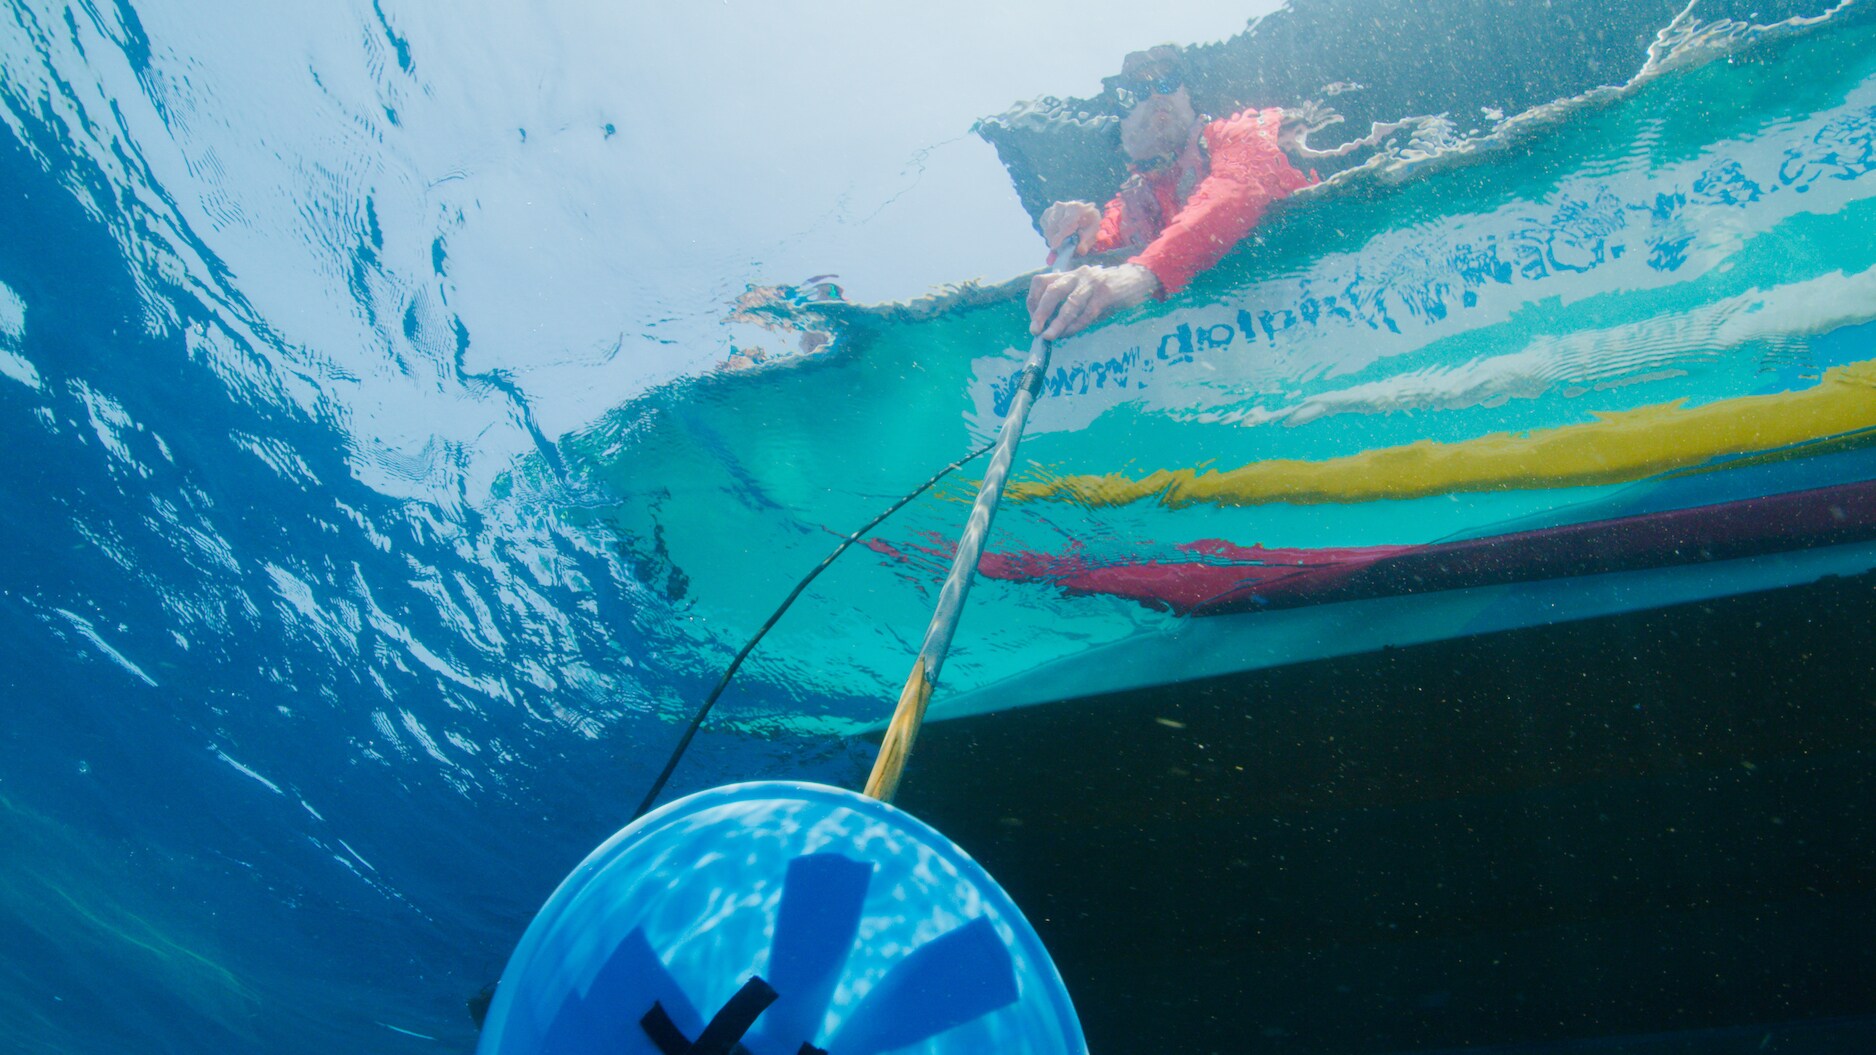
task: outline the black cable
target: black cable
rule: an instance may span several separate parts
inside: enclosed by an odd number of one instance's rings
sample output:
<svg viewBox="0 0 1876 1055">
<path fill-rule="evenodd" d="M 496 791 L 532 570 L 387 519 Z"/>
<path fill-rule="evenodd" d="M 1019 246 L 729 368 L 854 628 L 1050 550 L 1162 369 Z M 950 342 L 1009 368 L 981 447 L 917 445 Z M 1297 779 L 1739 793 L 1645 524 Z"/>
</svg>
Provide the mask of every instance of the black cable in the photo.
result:
<svg viewBox="0 0 1876 1055">
<path fill-rule="evenodd" d="M 937 483 L 940 479 L 990 450 L 995 445 L 995 440 L 952 462 L 845 539 L 795 586 L 776 610 L 748 641 L 730 663 L 722 677 L 697 710 L 666 764 L 633 815 L 633 821 L 649 812 L 675 770 L 706 717 L 748 655 L 812 581 L 850 546 L 894 513 Z"/>
</svg>

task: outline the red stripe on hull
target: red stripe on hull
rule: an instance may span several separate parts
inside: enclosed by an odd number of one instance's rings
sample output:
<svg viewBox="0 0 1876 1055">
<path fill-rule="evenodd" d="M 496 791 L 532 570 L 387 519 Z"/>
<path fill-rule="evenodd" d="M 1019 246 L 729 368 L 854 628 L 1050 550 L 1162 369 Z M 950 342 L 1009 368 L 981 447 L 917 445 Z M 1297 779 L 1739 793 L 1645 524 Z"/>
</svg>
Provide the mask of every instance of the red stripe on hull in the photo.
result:
<svg viewBox="0 0 1876 1055">
<path fill-rule="evenodd" d="M 984 577 L 1012 581 L 1049 581 L 1071 593 L 1117 596 L 1180 614 L 1221 614 L 1716 561 L 1876 538 L 1876 480 L 1831 487 L 1449 543 L 1314 550 L 1243 547 L 1220 540 L 1203 540 L 1176 547 L 1193 559 L 1166 559 L 1104 564 L 1074 553 L 1055 556 L 1031 553 L 985 555 L 978 570 Z"/>
</svg>

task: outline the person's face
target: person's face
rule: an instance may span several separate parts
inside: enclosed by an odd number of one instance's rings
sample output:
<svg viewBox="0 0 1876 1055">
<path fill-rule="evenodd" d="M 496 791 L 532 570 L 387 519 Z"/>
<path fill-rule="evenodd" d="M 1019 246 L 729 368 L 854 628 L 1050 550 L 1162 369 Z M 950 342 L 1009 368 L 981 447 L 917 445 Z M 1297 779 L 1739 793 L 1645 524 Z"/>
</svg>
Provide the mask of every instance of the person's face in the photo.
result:
<svg viewBox="0 0 1876 1055">
<path fill-rule="evenodd" d="M 1184 147 L 1190 128 L 1196 117 L 1188 91 L 1175 77 L 1169 78 L 1156 73 L 1130 77 L 1128 88 L 1135 104 L 1123 115 L 1120 128 L 1122 148 L 1133 161 L 1143 161 L 1176 154 Z M 1179 85 L 1170 92 L 1158 91 L 1169 82 Z"/>
</svg>

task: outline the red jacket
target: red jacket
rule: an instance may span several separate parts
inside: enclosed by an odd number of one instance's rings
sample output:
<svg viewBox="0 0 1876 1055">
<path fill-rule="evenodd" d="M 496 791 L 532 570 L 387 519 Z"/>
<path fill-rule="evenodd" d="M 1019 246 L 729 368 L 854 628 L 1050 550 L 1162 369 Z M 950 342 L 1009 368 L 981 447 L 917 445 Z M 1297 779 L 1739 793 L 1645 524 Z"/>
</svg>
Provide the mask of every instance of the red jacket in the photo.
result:
<svg viewBox="0 0 1876 1055">
<path fill-rule="evenodd" d="M 1105 208 L 1096 243 L 1096 252 L 1141 245 L 1142 249 L 1128 261 L 1147 267 L 1160 281 L 1163 296 L 1179 292 L 1199 273 L 1211 267 L 1255 226 L 1272 202 L 1316 181 L 1295 168 L 1278 146 L 1281 109 L 1252 109 L 1198 126 L 1181 157 L 1156 169 L 1132 175 Z"/>
</svg>

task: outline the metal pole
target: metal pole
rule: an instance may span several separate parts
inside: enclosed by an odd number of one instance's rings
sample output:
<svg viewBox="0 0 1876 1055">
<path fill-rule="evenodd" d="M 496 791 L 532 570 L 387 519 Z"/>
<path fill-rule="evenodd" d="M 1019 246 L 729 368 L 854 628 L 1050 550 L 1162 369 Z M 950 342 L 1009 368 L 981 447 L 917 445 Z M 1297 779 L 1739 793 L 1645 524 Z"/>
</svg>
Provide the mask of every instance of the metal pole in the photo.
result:
<svg viewBox="0 0 1876 1055">
<path fill-rule="evenodd" d="M 974 578 L 983 548 L 1031 407 L 1041 390 L 1051 356 L 1051 341 L 1035 338 L 949 571 L 914 666 L 898 700 L 864 793 L 881 801 L 892 801 L 953 637 L 961 610 Z M 1059 272 L 1072 269 L 1075 255 L 1070 249 L 1058 256 L 1054 269 Z"/>
</svg>

